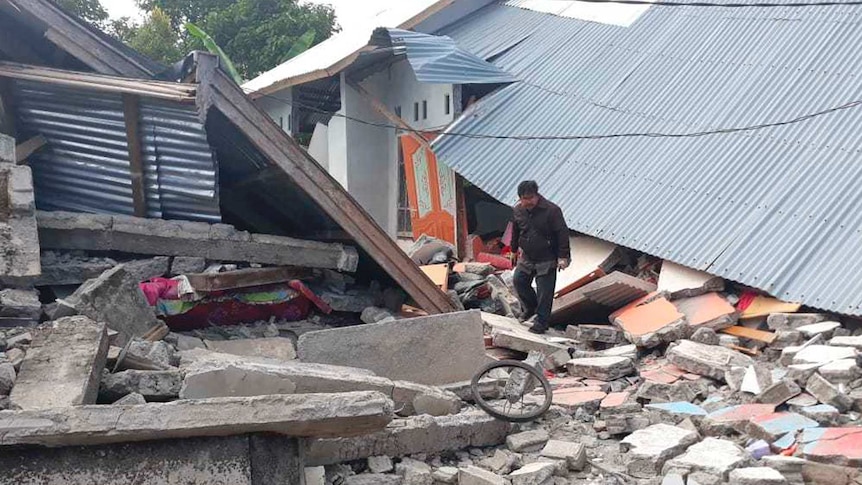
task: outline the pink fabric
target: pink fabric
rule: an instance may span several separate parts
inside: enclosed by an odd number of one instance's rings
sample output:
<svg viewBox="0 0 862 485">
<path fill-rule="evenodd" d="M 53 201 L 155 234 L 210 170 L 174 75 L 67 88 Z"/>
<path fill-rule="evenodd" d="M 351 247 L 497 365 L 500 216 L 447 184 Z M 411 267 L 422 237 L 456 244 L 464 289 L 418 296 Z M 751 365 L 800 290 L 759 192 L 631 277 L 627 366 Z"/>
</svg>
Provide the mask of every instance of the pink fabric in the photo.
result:
<svg viewBox="0 0 862 485">
<path fill-rule="evenodd" d="M 178 289 L 178 281 L 164 278 L 154 278 L 146 282 L 138 284 L 144 294 L 150 306 L 155 306 L 160 299 L 165 300 L 179 300 Z"/>
</svg>

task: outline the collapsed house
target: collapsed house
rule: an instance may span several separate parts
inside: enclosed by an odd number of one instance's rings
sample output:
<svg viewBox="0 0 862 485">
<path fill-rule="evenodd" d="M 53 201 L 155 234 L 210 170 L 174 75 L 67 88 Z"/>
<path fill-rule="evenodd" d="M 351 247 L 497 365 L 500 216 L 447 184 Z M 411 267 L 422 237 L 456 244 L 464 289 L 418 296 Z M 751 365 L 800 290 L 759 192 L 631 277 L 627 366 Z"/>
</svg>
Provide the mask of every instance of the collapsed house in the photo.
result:
<svg viewBox="0 0 862 485">
<path fill-rule="evenodd" d="M 573 266 L 560 275 L 554 315 L 559 330 L 542 337 L 526 332 L 508 286 L 511 272 L 492 247 L 498 242 L 458 241 L 482 221 L 507 219 L 489 196 L 473 192 L 473 205 L 457 197 L 460 182 L 416 136 L 414 158 L 453 184 L 427 181 L 435 195 L 425 209 L 452 214 L 452 219 L 426 220 L 430 227 L 449 227 L 438 240 L 419 239 L 408 257 L 342 185 L 304 152 L 219 69 L 216 57 L 197 53 L 171 69 L 155 65 L 44 0 L 0 2 L 1 39 L 0 45 L 0 130 L 15 137 L 0 136 L 0 351 L 0 483 L 398 484 L 737 483 L 858 483 L 862 379 L 858 363 L 862 330 L 853 317 L 813 310 L 818 305 L 784 302 L 720 277 L 692 269 L 631 244 L 575 234 Z M 479 56 L 444 38 L 399 31 L 394 28 L 441 29 L 441 14 L 474 21 L 515 7 L 477 2 L 437 2 L 415 6 L 373 37 L 380 51 L 335 42 L 366 69 L 356 79 L 377 72 L 377 63 L 407 63 L 418 78 L 470 84 L 479 106 L 499 86 L 519 86 L 511 71 L 495 65 L 509 50 Z M 511 425 L 476 409 L 477 396 L 491 401 L 504 396 L 507 376 L 496 376 L 473 387 L 469 381 L 488 361 L 517 358 L 542 370 L 553 390 L 551 410 L 534 422 Z M 467 204 L 466 231 L 449 225 Z M 352 80 L 354 90 L 371 105 L 376 96 Z M 334 76 L 340 67 L 322 66 L 316 75 Z M 455 110 L 458 89 L 440 110 Z M 306 128 L 313 118 L 308 111 L 297 113 Z M 466 259 L 486 260 L 452 264 L 451 253 Z"/>
</svg>

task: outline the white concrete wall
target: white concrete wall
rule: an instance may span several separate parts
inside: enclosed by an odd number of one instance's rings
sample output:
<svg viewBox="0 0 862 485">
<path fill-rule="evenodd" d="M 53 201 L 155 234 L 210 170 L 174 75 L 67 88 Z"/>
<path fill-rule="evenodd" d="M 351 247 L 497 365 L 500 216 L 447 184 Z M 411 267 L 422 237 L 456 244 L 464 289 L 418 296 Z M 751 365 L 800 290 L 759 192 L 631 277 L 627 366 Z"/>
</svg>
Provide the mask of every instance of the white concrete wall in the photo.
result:
<svg viewBox="0 0 862 485">
<path fill-rule="evenodd" d="M 308 153 L 324 168 L 328 171 L 329 169 L 329 157 L 328 153 L 329 149 L 329 142 L 328 127 L 321 123 L 317 123 L 314 130 L 308 149 Z"/>
<path fill-rule="evenodd" d="M 292 94 L 292 89 L 289 87 L 270 95 L 261 97 L 255 101 L 257 105 L 265 111 L 285 132 L 290 133 L 291 110 Z"/>
</svg>

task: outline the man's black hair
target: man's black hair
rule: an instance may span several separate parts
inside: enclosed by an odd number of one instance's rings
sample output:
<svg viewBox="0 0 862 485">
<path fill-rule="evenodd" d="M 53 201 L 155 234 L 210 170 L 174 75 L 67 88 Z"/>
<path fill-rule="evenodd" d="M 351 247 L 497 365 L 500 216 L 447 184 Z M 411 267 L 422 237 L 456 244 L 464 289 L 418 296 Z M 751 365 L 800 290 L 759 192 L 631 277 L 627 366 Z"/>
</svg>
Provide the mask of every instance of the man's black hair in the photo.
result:
<svg viewBox="0 0 862 485">
<path fill-rule="evenodd" d="M 539 187 L 536 181 L 528 180 L 526 181 L 522 181 L 518 186 L 517 191 L 519 197 L 529 196 L 538 194 Z"/>
</svg>

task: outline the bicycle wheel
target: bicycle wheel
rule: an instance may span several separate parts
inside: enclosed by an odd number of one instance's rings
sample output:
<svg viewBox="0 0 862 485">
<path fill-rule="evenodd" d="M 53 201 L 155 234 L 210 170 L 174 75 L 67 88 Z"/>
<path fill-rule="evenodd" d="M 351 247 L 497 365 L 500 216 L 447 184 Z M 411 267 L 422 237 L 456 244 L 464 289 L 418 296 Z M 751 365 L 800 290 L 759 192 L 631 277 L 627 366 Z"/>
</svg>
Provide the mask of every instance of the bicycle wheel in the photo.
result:
<svg viewBox="0 0 862 485">
<path fill-rule="evenodd" d="M 553 395 L 550 384 L 539 370 L 520 361 L 512 360 L 504 360 L 487 364 L 474 376 L 471 382 L 471 389 L 474 400 L 481 409 L 494 418 L 509 422 L 519 423 L 532 421 L 540 417 L 551 407 Z M 513 381 L 516 387 L 520 387 L 520 392 L 515 395 L 503 396 L 503 399 L 491 400 L 486 400 L 482 395 L 479 388 L 479 382 L 495 369 L 503 369 L 509 376 L 509 383 L 507 389 Z M 531 393 L 536 387 L 541 387 L 542 396 L 538 402 Z M 516 382 L 520 379 L 528 379 L 528 381 Z"/>
</svg>

